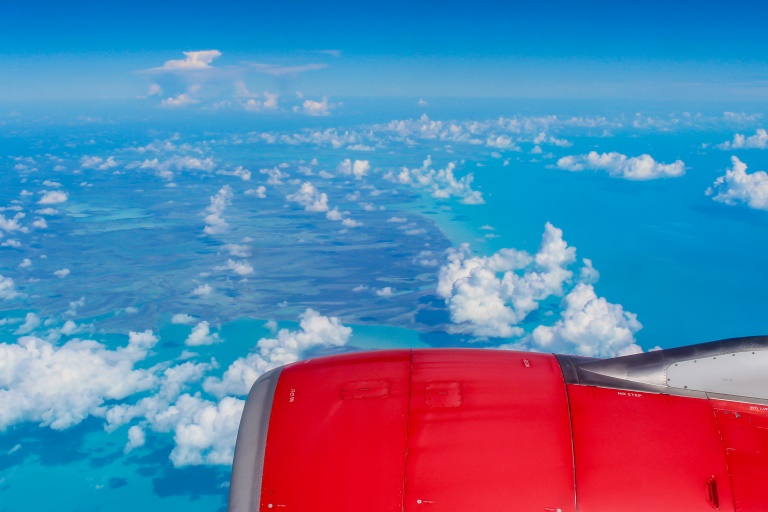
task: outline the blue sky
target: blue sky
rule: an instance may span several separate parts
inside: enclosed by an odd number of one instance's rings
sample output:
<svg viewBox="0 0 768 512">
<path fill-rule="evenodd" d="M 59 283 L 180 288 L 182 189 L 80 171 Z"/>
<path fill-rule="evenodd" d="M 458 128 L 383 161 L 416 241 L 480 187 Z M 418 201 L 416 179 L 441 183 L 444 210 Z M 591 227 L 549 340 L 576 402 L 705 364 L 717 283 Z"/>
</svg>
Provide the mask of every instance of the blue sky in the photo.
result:
<svg viewBox="0 0 768 512">
<path fill-rule="evenodd" d="M 663 100 L 708 99 L 761 102 L 766 98 L 766 65 L 761 23 L 768 9 L 762 2 L 731 3 L 713 0 L 694 2 L 478 2 L 330 2 L 164 2 L 160 5 L 144 1 L 115 4 L 107 2 L 16 2 L 6 7 L 0 23 L 0 74 L 0 98 L 6 100 L 136 98 L 148 84 L 136 71 L 161 65 L 185 51 L 217 49 L 222 53 L 217 66 L 237 66 L 249 61 L 275 65 L 325 64 L 325 69 L 301 75 L 295 83 L 308 94 L 332 96 L 476 96 Z M 274 89 L 285 84 L 266 81 L 263 86 Z"/>
</svg>

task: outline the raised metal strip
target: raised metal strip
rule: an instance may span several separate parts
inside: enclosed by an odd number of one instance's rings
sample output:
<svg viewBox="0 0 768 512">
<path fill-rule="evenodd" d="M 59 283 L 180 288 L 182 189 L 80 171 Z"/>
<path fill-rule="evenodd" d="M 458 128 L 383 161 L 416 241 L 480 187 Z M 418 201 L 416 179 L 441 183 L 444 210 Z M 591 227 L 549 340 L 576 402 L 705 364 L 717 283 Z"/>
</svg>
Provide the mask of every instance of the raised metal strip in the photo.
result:
<svg viewBox="0 0 768 512">
<path fill-rule="evenodd" d="M 270 416 L 276 388 L 282 369 L 282 367 L 271 370 L 261 376 L 254 384 L 248 396 L 243 412 L 238 432 L 230 485 L 228 512 L 253 512 L 259 510 L 266 443 Z"/>
<path fill-rule="evenodd" d="M 707 396 L 706 390 L 668 386 L 667 373 L 670 366 L 683 361 L 716 357 L 726 354 L 733 358 L 732 353 L 768 351 L 768 335 L 723 340 L 608 359 L 596 359 L 579 356 L 557 355 L 566 383 L 629 390 L 688 397 L 703 398 Z M 760 399 L 751 397 L 750 401 Z M 718 391 L 713 389 L 709 393 Z"/>
</svg>

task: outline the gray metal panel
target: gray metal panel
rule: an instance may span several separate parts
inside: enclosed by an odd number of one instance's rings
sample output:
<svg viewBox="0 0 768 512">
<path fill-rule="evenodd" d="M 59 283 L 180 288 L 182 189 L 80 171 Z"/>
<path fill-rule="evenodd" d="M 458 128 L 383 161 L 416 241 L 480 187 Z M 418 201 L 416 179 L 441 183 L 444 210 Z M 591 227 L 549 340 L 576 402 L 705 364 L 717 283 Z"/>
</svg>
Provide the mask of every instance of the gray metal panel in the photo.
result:
<svg viewBox="0 0 768 512">
<path fill-rule="evenodd" d="M 254 512 L 259 510 L 264 460 L 269 422 L 275 391 L 282 369 L 282 367 L 271 370 L 261 376 L 252 387 L 245 404 L 238 432 L 230 485 L 228 512 Z"/>
<path fill-rule="evenodd" d="M 768 367 L 765 362 L 768 357 L 768 335 L 730 339 L 603 360 L 573 356 L 557 356 L 567 383 L 589 385 L 676 395 L 706 397 L 706 392 L 723 394 L 735 398 L 743 397 L 758 398 L 766 397 L 768 386 Z M 685 379 L 678 374 L 673 381 L 668 381 L 670 368 L 694 360 L 700 361 L 706 359 L 715 361 L 723 356 L 739 359 L 732 354 L 747 354 L 755 359 L 741 358 L 740 362 L 749 365 L 723 365 L 717 374 L 705 369 L 687 371 Z M 716 382 L 726 382 L 730 379 L 745 379 L 748 372 L 750 376 L 742 385 L 712 385 Z M 697 384 L 689 386 L 688 382 Z"/>
<path fill-rule="evenodd" d="M 676 388 L 684 388 L 722 394 L 768 399 L 768 351 L 757 351 L 735 352 L 728 354 L 678 362 L 668 367 L 667 374 L 667 385 Z"/>
</svg>

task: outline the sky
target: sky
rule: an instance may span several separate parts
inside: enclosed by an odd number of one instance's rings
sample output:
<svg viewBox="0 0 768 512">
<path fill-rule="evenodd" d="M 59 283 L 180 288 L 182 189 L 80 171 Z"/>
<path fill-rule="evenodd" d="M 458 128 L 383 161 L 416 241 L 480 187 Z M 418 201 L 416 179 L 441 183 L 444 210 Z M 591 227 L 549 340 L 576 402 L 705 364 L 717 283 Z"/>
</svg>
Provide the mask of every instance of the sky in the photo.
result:
<svg viewBox="0 0 768 512">
<path fill-rule="evenodd" d="M 131 99 L 145 93 L 148 78 L 140 72 L 181 56 L 182 51 L 217 50 L 223 54 L 215 65 L 235 69 L 253 62 L 270 66 L 310 66 L 310 70 L 271 80 L 259 73 L 251 79 L 255 85 L 272 88 L 301 87 L 308 94 L 320 96 L 433 96 L 650 100 L 701 100 L 766 101 L 766 65 L 761 23 L 768 9 L 762 2 L 750 1 L 735 5 L 724 1 L 652 2 L 472 2 L 471 6 L 464 2 L 278 2 L 146 2 L 116 3 L 94 2 L 15 2 L 6 7 L 0 25 L 0 102 L 58 99 Z"/>
</svg>

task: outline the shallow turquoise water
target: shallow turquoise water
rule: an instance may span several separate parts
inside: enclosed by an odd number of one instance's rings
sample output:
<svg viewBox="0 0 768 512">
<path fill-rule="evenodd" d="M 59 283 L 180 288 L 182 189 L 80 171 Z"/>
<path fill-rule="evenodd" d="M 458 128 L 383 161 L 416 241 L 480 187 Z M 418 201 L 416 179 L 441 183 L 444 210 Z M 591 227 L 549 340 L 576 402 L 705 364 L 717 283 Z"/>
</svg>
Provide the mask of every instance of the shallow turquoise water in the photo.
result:
<svg viewBox="0 0 768 512">
<path fill-rule="evenodd" d="M 15 343 L 21 319 L 31 311 L 59 326 L 67 317 L 86 327 L 83 332 L 53 340 L 57 346 L 76 336 L 96 339 L 112 349 L 126 345 L 128 330 L 152 329 L 161 340 L 142 366 L 182 360 L 184 350 L 197 353 L 193 360 L 218 362 L 209 375 L 220 376 L 231 362 L 252 352 L 259 339 L 275 336 L 266 321 L 275 320 L 278 328 L 297 329 L 297 315 L 309 307 L 340 318 L 354 332 L 345 347 L 316 349 L 303 356 L 325 355 L 345 350 L 453 346 L 495 346 L 507 340 L 477 340 L 451 332 L 445 303 L 434 295 L 439 267 L 422 267 L 413 261 L 427 247 L 438 260 L 447 248 L 468 242 L 476 254 L 487 256 L 506 246 L 536 252 L 546 221 L 564 230 L 564 238 L 601 272 L 597 293 L 635 313 L 644 326 L 636 337 L 645 350 L 768 331 L 764 314 L 768 213 L 714 202 L 703 193 L 729 166 L 734 153 L 755 170 L 768 168 L 768 154 L 758 150 L 730 152 L 700 146 L 732 138 L 733 129 L 713 128 L 664 132 L 624 130 L 609 137 L 568 136 L 574 147 L 550 147 L 552 159 L 513 150 L 494 151 L 488 147 L 429 139 L 363 154 L 320 144 L 295 145 L 235 144 L 231 140 L 253 130 L 299 131 L 303 123 L 282 120 L 273 125 L 241 118 L 226 126 L 163 120 L 150 134 L 144 125 L 52 126 L 29 125 L 1 137 L 0 203 L 5 206 L 23 204 L 31 221 L 36 204 L 22 190 L 40 191 L 44 179 L 56 178 L 71 195 L 58 216 L 49 218 L 49 230 L 18 235 L 22 248 L 0 247 L 0 274 L 13 276 L 23 296 L 0 307 L 0 343 Z M 172 435 L 148 432 L 146 445 L 124 455 L 127 426 L 106 434 L 101 418 L 92 418 L 59 433 L 27 421 L 0 433 L 0 510 L 221 510 L 226 504 L 228 466 L 173 467 L 168 458 L 174 444 Z M 296 182 L 259 202 L 243 193 L 264 180 L 257 170 L 289 161 L 293 179 L 304 180 L 297 172 L 299 161 L 317 158 L 331 172 L 342 158 L 368 158 L 379 171 L 365 182 L 382 190 L 394 187 L 380 178 L 384 170 L 418 166 L 429 154 L 437 167 L 458 161 L 457 174 L 474 173 L 474 187 L 484 193 L 485 205 L 466 205 L 401 187 L 397 194 L 347 199 L 361 185 L 350 178 L 325 185 L 330 202 L 365 223 L 365 228 L 344 232 L 324 218 L 285 204 L 285 194 Z M 175 189 L 154 175 L 86 171 L 77 173 L 52 171 L 52 163 L 41 164 L 38 174 L 19 175 L 8 156 L 60 154 L 70 167 L 84 154 L 115 154 L 119 160 L 143 159 L 125 150 L 180 131 L 180 139 L 201 146 L 223 164 L 245 165 L 255 173 L 251 183 L 212 174 L 179 173 Z M 598 172 L 573 173 L 551 168 L 557 157 L 592 150 L 652 155 L 660 161 L 684 160 L 688 168 L 685 177 L 645 182 L 624 181 Z M 202 235 L 204 211 L 223 183 L 232 186 L 236 198 L 225 214 L 231 229 L 216 240 Z M 171 314 L 186 313 L 208 321 L 224 342 L 197 348 L 183 344 L 193 326 L 171 324 Z M 231 257 L 222 246 L 247 243 L 254 273 L 243 278 L 218 268 Z M 380 122 L 413 110 L 384 110 L 365 116 L 305 122 L 314 126 Z M 559 299 L 553 298 L 527 319 L 525 329 L 554 321 Z M 406 237 L 387 218 L 405 216 L 424 234 Z M 498 116 L 490 109 L 468 113 L 457 106 L 445 115 Z M 207 282 L 216 290 L 209 296 L 193 296 L 192 289 Z M 53 271 L 66 267 L 73 272 L 65 279 L 51 278 Z M 394 287 L 392 297 L 376 296 L 375 289 Z M 365 210 L 360 204 L 364 199 L 386 209 Z M 87 300 L 70 315 L 70 303 L 83 297 Z M 25 256 L 34 263 L 28 271 L 18 267 Z M 98 144 L 84 143 L 101 130 Z M 203 392 L 198 383 L 186 391 Z M 45 324 L 35 334 L 46 334 Z"/>
</svg>

